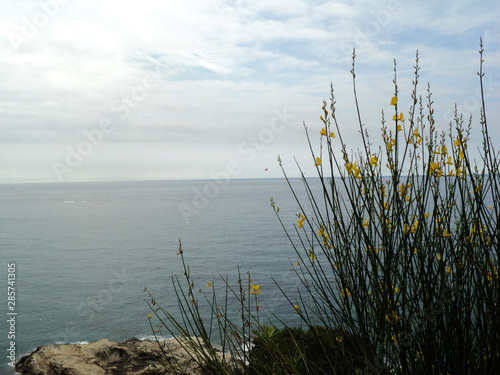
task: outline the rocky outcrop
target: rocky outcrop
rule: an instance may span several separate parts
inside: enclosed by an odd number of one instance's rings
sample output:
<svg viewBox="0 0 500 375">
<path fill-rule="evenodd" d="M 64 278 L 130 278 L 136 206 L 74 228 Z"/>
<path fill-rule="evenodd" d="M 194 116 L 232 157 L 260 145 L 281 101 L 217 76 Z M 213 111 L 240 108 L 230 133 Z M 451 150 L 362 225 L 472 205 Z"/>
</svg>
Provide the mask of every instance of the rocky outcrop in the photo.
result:
<svg viewBox="0 0 500 375">
<path fill-rule="evenodd" d="M 158 358 L 162 358 L 164 362 L 168 362 L 182 371 L 176 370 L 181 374 L 202 374 L 200 366 L 196 363 L 185 349 L 175 340 L 164 341 L 159 344 L 153 340 L 140 340 L 133 338 L 120 343 L 105 339 L 87 344 L 54 344 L 40 347 L 28 356 L 22 358 L 16 365 L 16 371 L 24 375 L 116 375 L 120 374 L 131 375 L 156 375 L 172 373 L 177 373 L 173 370 L 167 371 L 163 365 L 159 363 Z"/>
</svg>

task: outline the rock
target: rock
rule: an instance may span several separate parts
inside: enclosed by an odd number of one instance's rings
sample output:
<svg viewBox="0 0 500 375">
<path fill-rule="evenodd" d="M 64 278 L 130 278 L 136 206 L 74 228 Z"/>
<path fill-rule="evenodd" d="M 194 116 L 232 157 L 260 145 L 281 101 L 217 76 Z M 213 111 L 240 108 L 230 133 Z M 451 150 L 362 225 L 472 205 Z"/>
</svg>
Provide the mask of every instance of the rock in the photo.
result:
<svg viewBox="0 0 500 375">
<path fill-rule="evenodd" d="M 133 338 L 120 343 L 105 339 L 87 344 L 55 344 L 39 347 L 31 354 L 22 358 L 16 365 L 16 371 L 23 375 L 122 375 L 160 375 L 170 373 L 158 360 L 159 357 L 177 367 L 177 371 L 182 374 L 198 375 L 203 373 L 201 368 L 187 351 L 174 339 L 159 343 L 154 340 L 140 340 Z"/>
</svg>

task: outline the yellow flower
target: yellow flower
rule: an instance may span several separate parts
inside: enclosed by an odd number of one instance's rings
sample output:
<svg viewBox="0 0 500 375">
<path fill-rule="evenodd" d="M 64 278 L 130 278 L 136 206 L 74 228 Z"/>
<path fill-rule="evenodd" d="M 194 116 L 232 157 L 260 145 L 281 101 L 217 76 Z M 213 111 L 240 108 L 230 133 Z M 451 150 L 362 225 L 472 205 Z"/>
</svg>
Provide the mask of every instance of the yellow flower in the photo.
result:
<svg viewBox="0 0 500 375">
<path fill-rule="evenodd" d="M 332 132 L 331 131 L 329 135 L 331 138 L 335 138 L 336 137 L 334 133 Z"/>
<path fill-rule="evenodd" d="M 369 219 L 368 217 L 365 222 L 362 224 L 363 228 L 367 229 L 366 228 L 368 227 Z"/>
<path fill-rule="evenodd" d="M 392 142 L 388 142 L 387 141 L 386 146 L 388 152 L 392 152 L 393 150 Z"/>
<path fill-rule="evenodd" d="M 348 172 L 349 175 L 354 175 L 355 178 L 361 178 L 359 168 L 357 168 L 356 164 L 358 163 L 356 162 L 352 163 L 347 163 L 346 168 Z"/>
<path fill-rule="evenodd" d="M 316 258 L 315 254 L 314 254 L 313 250 L 309 250 L 309 256 L 311 260 L 315 260 Z"/>
<path fill-rule="evenodd" d="M 344 292 L 344 289 L 341 289 L 341 291 L 340 295 L 342 296 L 347 295 L 347 296 L 351 296 L 351 294 L 348 288 L 346 287 Z"/>
<path fill-rule="evenodd" d="M 407 234 L 409 232 L 410 228 L 410 227 L 406 222 L 403 227 L 403 234 Z"/>
<path fill-rule="evenodd" d="M 487 273 L 487 280 L 490 282 L 494 281 L 499 278 L 499 273 L 497 268 L 493 268 L 492 271 L 493 272 L 486 271 Z M 491 286 L 491 285 L 492 284 L 488 285 Z"/>
<path fill-rule="evenodd" d="M 321 137 L 322 136 L 326 136 L 326 132 L 325 128 L 322 128 L 320 132 Z"/>
<path fill-rule="evenodd" d="M 433 162 L 429 167 L 429 173 L 430 175 L 434 174 L 435 176 L 440 177 L 443 175 L 443 172 L 441 168 L 439 163 L 435 162 Z"/>
<path fill-rule="evenodd" d="M 443 236 L 446 237 L 450 237 L 451 235 L 447 230 L 446 228 L 443 233 Z"/>
<path fill-rule="evenodd" d="M 432 165 L 431 163 L 429 168 L 431 172 L 440 167 L 439 163 L 435 162 L 432 163 Z"/>
<path fill-rule="evenodd" d="M 250 292 L 250 294 L 260 294 L 260 286 L 255 284 L 252 284 L 252 288 Z"/>
<path fill-rule="evenodd" d="M 408 187 L 409 188 L 413 185 L 409 184 L 406 185 L 406 186 L 403 184 L 401 184 L 398 189 L 398 192 L 399 196 L 407 195 L 408 191 Z"/>
<path fill-rule="evenodd" d="M 416 149 L 417 148 L 419 144 L 420 146 L 422 143 L 422 139 L 418 133 L 418 132 L 416 129 L 414 132 L 414 140 L 410 139 L 408 139 L 408 144 L 414 144 Z"/>
<path fill-rule="evenodd" d="M 318 236 L 323 236 L 324 234 L 324 227 L 320 227 L 319 231 L 318 232 Z"/>
<path fill-rule="evenodd" d="M 402 126 L 399 124 L 398 123 L 397 130 L 398 131 L 402 131 Z"/>
<path fill-rule="evenodd" d="M 416 219 L 415 222 L 413 224 L 412 228 L 410 232 L 414 234 L 415 234 L 417 229 L 418 229 L 419 223 L 418 219 L 417 221 Z"/>
<path fill-rule="evenodd" d="M 459 147 L 462 143 L 460 138 L 457 138 L 454 143 L 454 145 L 455 147 Z"/>
<path fill-rule="evenodd" d="M 374 155 L 373 153 L 373 156 L 370 156 L 370 164 L 373 166 L 377 166 L 378 162 L 378 158 L 375 153 Z"/>
<path fill-rule="evenodd" d="M 148 319 L 151 319 L 152 317 L 152 315 L 150 313 L 148 316 Z"/>
<path fill-rule="evenodd" d="M 404 122 L 404 119 L 402 111 L 399 116 L 396 113 L 393 117 L 394 122 L 395 121 L 400 120 L 398 121 Z M 399 128 L 398 130 L 400 130 Z"/>
<path fill-rule="evenodd" d="M 207 285 L 206 286 L 206 287 L 210 287 L 213 286 L 210 281 L 209 281 Z"/>
<path fill-rule="evenodd" d="M 400 318 L 396 315 L 394 311 L 392 311 L 391 315 L 389 315 L 387 314 L 385 318 L 386 320 L 387 321 L 392 324 L 395 325 L 398 323 L 399 319 Z"/>
<path fill-rule="evenodd" d="M 419 360 L 424 361 L 424 356 L 421 349 L 420 348 L 417 352 L 417 357 L 415 358 L 415 362 Z"/>
<path fill-rule="evenodd" d="M 440 262 L 442 258 L 442 257 L 440 253 L 437 254 L 437 258 Z"/>
<path fill-rule="evenodd" d="M 316 162 L 314 166 L 318 166 L 321 165 L 321 159 L 318 157 L 316 157 Z"/>
<path fill-rule="evenodd" d="M 390 103 L 390 105 L 396 105 L 398 101 L 398 98 L 396 97 L 392 97 Z"/>
<path fill-rule="evenodd" d="M 300 310 L 300 309 L 299 305 L 295 304 L 294 306 L 295 310 L 298 310 L 296 311 Z"/>
<path fill-rule="evenodd" d="M 305 216 L 304 216 L 301 214 L 298 215 L 299 217 L 297 224 L 298 228 L 302 228 L 303 226 L 303 221 L 305 220 Z"/>
</svg>

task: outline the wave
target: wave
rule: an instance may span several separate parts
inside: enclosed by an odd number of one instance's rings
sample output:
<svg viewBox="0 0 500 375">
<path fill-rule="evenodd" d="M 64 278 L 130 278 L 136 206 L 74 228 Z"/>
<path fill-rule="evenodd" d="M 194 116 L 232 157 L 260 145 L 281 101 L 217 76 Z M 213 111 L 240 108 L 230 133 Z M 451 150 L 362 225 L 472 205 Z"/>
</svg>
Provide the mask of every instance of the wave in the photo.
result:
<svg viewBox="0 0 500 375">
<path fill-rule="evenodd" d="M 149 340 L 156 341 L 157 338 L 158 338 L 159 341 L 166 341 L 174 339 L 174 337 L 173 336 L 163 337 L 162 338 L 159 336 L 155 337 L 154 335 L 139 335 L 137 338 L 140 340 Z"/>
</svg>

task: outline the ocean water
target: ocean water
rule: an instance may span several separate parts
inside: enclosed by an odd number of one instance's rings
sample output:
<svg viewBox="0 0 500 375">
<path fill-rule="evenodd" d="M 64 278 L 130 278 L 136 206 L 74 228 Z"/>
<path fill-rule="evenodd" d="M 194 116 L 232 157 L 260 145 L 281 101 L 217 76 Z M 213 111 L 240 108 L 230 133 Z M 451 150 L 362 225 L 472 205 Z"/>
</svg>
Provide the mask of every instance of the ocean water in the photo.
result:
<svg viewBox="0 0 500 375">
<path fill-rule="evenodd" d="M 10 341 L 14 341 L 17 359 L 40 346 L 58 342 L 89 342 L 104 338 L 120 341 L 133 337 L 146 338 L 152 335 L 147 317 L 150 311 L 146 301 L 145 285 L 161 305 L 176 310 L 171 278 L 173 274 L 182 276 L 183 270 L 178 252 L 180 239 L 197 288 L 204 288 L 209 280 L 222 287 L 220 276 L 227 276 L 230 284 L 235 285 L 238 278 L 237 266 L 246 280 L 249 269 L 253 282 L 261 286 L 259 301 L 263 312 L 290 315 L 290 307 L 270 278 L 276 279 L 284 289 L 292 293 L 297 283 L 290 263 L 297 258 L 270 205 L 269 197 L 276 199 L 283 220 L 292 228 L 299 210 L 284 179 L 257 180 L 202 181 L 111 182 L 48 184 L 0 184 L 0 243 L 2 292 L 1 307 L 3 317 L 0 327 L 0 373 L 11 374 L 15 372 L 7 365 Z M 15 340 L 7 339 L 10 327 L 6 292 L 8 266 L 15 262 Z M 301 180 L 294 180 L 293 184 L 300 188 Z"/>
</svg>

